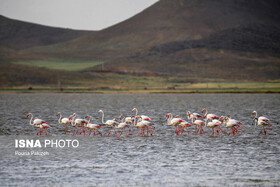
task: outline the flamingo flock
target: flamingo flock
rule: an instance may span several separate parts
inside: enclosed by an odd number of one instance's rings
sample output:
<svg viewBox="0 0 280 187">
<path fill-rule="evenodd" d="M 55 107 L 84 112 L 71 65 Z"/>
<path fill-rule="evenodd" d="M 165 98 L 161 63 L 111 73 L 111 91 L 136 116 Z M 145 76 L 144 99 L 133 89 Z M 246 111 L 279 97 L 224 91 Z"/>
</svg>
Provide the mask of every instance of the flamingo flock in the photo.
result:
<svg viewBox="0 0 280 187">
<path fill-rule="evenodd" d="M 137 108 L 134 108 L 130 111 L 135 114 L 130 116 L 124 116 L 122 113 L 119 117 L 120 122 L 117 121 L 116 118 L 112 119 L 104 120 L 105 116 L 103 110 L 99 110 L 97 114 L 101 114 L 101 122 L 91 123 L 94 119 L 91 115 L 87 115 L 83 118 L 78 118 L 76 112 L 66 117 L 62 116 L 61 112 L 57 112 L 58 120 L 58 124 L 65 125 L 65 132 L 67 137 L 69 125 L 73 127 L 73 136 L 80 135 L 87 136 L 93 135 L 91 136 L 99 135 L 102 137 L 104 133 L 104 128 L 108 127 L 107 136 L 110 136 L 112 130 L 117 138 L 120 138 L 122 135 L 126 137 L 133 136 L 133 129 L 135 129 L 135 136 L 152 136 L 155 129 L 155 127 L 150 117 L 146 115 L 139 115 Z M 218 136 L 221 134 L 231 136 L 242 134 L 243 128 L 242 124 L 239 120 L 233 119 L 229 115 L 225 116 L 219 116 L 215 114 L 208 113 L 207 109 L 203 108 L 201 112 L 203 115 L 193 112 L 188 111 L 186 114 L 186 119 L 184 119 L 178 115 L 173 116 L 172 113 L 166 113 L 166 119 L 167 125 L 175 127 L 175 135 L 180 136 L 185 132 L 190 135 L 192 125 L 194 128 L 194 135 L 201 135 L 205 134 L 206 128 L 210 128 L 213 136 Z M 253 116 L 253 125 L 262 127 L 261 133 L 265 136 L 272 125 L 269 123 L 269 119 L 263 116 L 258 117 L 257 112 L 253 110 L 252 114 Z M 33 114 L 29 113 L 26 116 L 31 118 L 29 124 L 40 129 L 36 134 L 41 136 L 44 130 L 47 136 L 47 129 L 51 127 L 46 121 L 33 116 Z M 231 132 L 227 132 L 229 128 Z"/>
</svg>

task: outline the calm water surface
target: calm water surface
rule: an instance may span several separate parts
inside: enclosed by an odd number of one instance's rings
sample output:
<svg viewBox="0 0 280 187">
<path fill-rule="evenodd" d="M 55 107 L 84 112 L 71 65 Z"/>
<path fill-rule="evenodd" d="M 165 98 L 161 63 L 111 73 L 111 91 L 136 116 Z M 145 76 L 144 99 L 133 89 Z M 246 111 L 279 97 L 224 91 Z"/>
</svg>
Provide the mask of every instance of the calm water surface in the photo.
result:
<svg viewBox="0 0 280 187">
<path fill-rule="evenodd" d="M 0 186 L 75 186 L 79 185 L 84 186 L 118 186 L 122 185 L 137 186 L 195 186 L 199 185 L 210 186 L 239 186 L 243 185 L 266 186 L 280 186 L 280 137 L 279 118 L 280 94 L 274 94 L 0 94 L 0 139 L 1 143 L 0 162 Z M 64 117 L 76 112 L 81 118 L 88 114 L 93 115 L 95 123 L 100 123 L 101 119 L 98 110 L 102 109 L 105 114 L 105 119 L 117 118 L 121 113 L 125 115 L 132 115 L 131 108 L 138 107 L 139 113 L 151 117 L 156 128 L 152 137 L 135 137 L 135 130 L 132 136 L 117 138 L 113 136 L 107 137 L 78 135 L 74 136 L 70 133 L 65 137 L 65 128 L 57 123 L 56 112 L 61 112 Z M 200 112 L 205 106 L 209 112 L 219 115 L 231 114 L 232 118 L 243 121 L 244 131 L 242 135 L 234 136 L 220 135 L 216 137 L 211 136 L 211 129 L 206 129 L 206 135 L 194 135 L 194 127 L 190 127 L 190 135 L 176 136 L 172 127 L 166 125 L 165 114 L 170 112 L 184 118 L 187 111 Z M 46 140 L 75 139 L 79 141 L 79 148 L 15 148 L 15 139 L 38 140 L 42 143 Z M 251 114 L 252 110 L 257 110 L 259 114 L 264 115 L 270 119 L 273 126 L 266 137 L 260 134 L 260 128 L 252 126 L 252 118 Z M 25 115 L 30 112 L 42 119 L 46 120 L 51 127 L 48 131 L 48 136 L 36 136 L 36 129 L 29 125 L 29 120 Z M 26 152 L 32 151 L 49 152 L 49 155 L 41 156 L 21 156 L 15 155 L 15 151 Z M 103 133 L 107 133 L 108 129 L 102 129 Z"/>
</svg>

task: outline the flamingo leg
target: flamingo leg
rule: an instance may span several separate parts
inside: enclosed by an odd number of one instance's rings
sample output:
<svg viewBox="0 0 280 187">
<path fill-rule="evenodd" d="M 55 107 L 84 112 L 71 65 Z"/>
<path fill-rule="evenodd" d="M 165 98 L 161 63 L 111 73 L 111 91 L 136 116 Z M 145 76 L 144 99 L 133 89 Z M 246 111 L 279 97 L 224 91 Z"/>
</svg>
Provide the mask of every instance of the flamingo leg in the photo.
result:
<svg viewBox="0 0 280 187">
<path fill-rule="evenodd" d="M 121 137 L 123 130 L 123 128 L 120 133 L 119 137 Z"/>
<path fill-rule="evenodd" d="M 152 137 L 152 133 L 151 126 L 147 126 L 147 134 L 148 136 L 148 131 Z"/>
<path fill-rule="evenodd" d="M 75 129 L 76 127 L 74 125 L 73 132 L 73 137 L 75 134 Z"/>
<path fill-rule="evenodd" d="M 202 126 L 200 127 L 202 132 L 203 132 L 204 135 L 205 133 Z M 201 132 L 200 133 L 201 135 Z"/>
<path fill-rule="evenodd" d="M 116 137 L 118 137 L 117 133 L 114 127 L 112 127 L 115 133 Z"/>
<path fill-rule="evenodd" d="M 182 130 L 181 135 L 182 135 L 184 131 L 184 128 L 181 128 L 181 132 Z"/>
<path fill-rule="evenodd" d="M 79 126 L 79 124 L 78 124 L 76 133 L 74 134 L 77 135 L 78 134 Z"/>
<path fill-rule="evenodd" d="M 127 138 L 128 136 L 126 132 L 125 128 L 123 129 L 124 131 Z"/>
<path fill-rule="evenodd" d="M 186 130 L 189 136 L 189 131 L 187 127 L 186 126 Z"/>
<path fill-rule="evenodd" d="M 102 134 L 97 128 L 97 132 L 101 135 L 102 138 Z"/>
<path fill-rule="evenodd" d="M 67 135 L 67 124 L 65 124 L 66 132 L 66 137 Z"/>
<path fill-rule="evenodd" d="M 47 129 L 45 127 L 45 133 L 47 136 L 47 130 L 46 132 Z"/>
<path fill-rule="evenodd" d="M 91 133 L 91 128 L 89 131 L 89 137 Z"/>
<path fill-rule="evenodd" d="M 108 134 L 107 137 L 110 135 L 112 127 L 111 126 Z"/>
<path fill-rule="evenodd" d="M 197 131 L 197 125 L 195 125 L 195 134 L 199 133 Z"/>
<path fill-rule="evenodd" d="M 93 130 L 93 136 L 95 136 L 95 130 Z"/>
</svg>

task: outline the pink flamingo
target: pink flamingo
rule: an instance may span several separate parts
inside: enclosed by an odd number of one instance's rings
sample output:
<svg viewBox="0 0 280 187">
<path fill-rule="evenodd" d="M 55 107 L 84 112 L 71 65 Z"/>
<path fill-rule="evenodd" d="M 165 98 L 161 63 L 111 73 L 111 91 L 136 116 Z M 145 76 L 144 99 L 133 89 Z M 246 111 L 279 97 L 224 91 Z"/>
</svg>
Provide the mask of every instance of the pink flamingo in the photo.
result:
<svg viewBox="0 0 280 187">
<path fill-rule="evenodd" d="M 208 120 L 220 119 L 218 118 L 220 117 L 214 114 L 208 114 L 208 112 L 205 107 L 204 109 L 203 107 L 202 112 L 203 114 L 205 111 L 204 119 L 205 117 L 205 123 L 206 121 L 205 125 L 206 124 Z"/>
<path fill-rule="evenodd" d="M 234 119 L 232 119 L 227 116 L 221 116 L 222 122 L 224 122 L 226 126 L 226 134 L 229 127 L 230 129 L 231 127 L 231 133 L 227 134 L 229 135 L 233 134 L 231 135 L 235 136 L 233 135 L 238 134 L 238 128 L 241 128 L 241 135 L 242 133 L 242 128 L 244 128 L 240 125 L 243 124 L 239 121 Z"/>
<path fill-rule="evenodd" d="M 188 119 L 191 119 L 192 124 L 194 121 L 195 120 L 199 118 L 200 117 L 201 117 L 203 116 L 197 113 L 193 113 L 189 111 L 187 113 Z"/>
<path fill-rule="evenodd" d="M 177 134 L 181 131 L 182 131 L 181 134 L 182 135 L 184 131 L 185 128 L 189 136 L 189 131 L 187 127 L 192 125 L 186 121 L 183 120 L 183 121 L 179 123 L 178 128 L 178 133 Z"/>
<path fill-rule="evenodd" d="M 40 134 L 41 137 L 42 131 L 45 131 L 46 136 L 47 134 L 47 130 L 46 132 L 47 128 L 51 127 L 47 124 L 47 122 L 41 119 L 35 118 L 34 119 L 32 123 L 33 115 L 34 114 L 29 113 L 28 112 L 27 117 L 31 116 L 30 123 L 30 125 L 35 126 L 38 128 L 39 128 L 39 130 L 36 135 Z"/>
<path fill-rule="evenodd" d="M 73 136 L 74 135 L 78 134 L 78 130 L 80 125 L 82 128 L 82 132 L 80 132 L 80 134 L 83 133 L 84 133 L 84 137 L 85 135 L 85 133 L 84 124 L 88 123 L 88 121 L 84 119 L 80 119 L 80 118 L 75 119 L 76 117 L 76 113 L 73 113 L 72 118 L 73 116 L 72 122 L 72 126 L 74 126 L 73 132 Z M 75 134 L 75 128 L 77 125 L 77 130 Z"/>
<path fill-rule="evenodd" d="M 100 113 L 102 113 L 102 124 L 106 125 L 110 127 L 109 133 L 108 133 L 107 137 L 110 135 L 111 131 L 111 129 L 113 129 L 115 133 L 116 137 L 118 137 L 117 133 L 114 127 L 114 126 L 120 124 L 114 120 L 106 120 L 108 121 L 104 122 L 104 112 L 101 110 L 97 111 Z"/>
<path fill-rule="evenodd" d="M 147 134 L 149 133 L 152 137 L 151 123 L 150 121 L 144 120 L 140 117 L 137 119 L 137 123 L 135 126 L 136 120 L 133 122 L 135 122 L 134 125 L 137 129 L 137 136 L 145 136 L 145 126 L 147 129 Z M 139 128 L 141 129 L 141 133 L 139 135 L 138 131 L 138 127 Z"/>
<path fill-rule="evenodd" d="M 203 129 L 204 124 L 205 126 L 205 122 L 201 120 L 196 120 L 192 123 L 195 125 L 195 134 L 198 134 L 199 130 L 201 135 L 203 132 L 205 134 L 204 130 Z M 197 129 L 197 126 L 199 126 L 199 129 Z"/>
<path fill-rule="evenodd" d="M 253 120 L 253 124 L 255 125 L 262 126 L 263 128 L 262 133 L 263 131 L 263 135 L 266 135 L 267 130 L 271 128 L 269 127 L 273 126 L 268 122 L 269 120 L 269 119 L 263 116 L 257 117 L 257 113 L 258 112 L 254 111 L 251 113 L 256 115 L 254 116 Z"/>
<path fill-rule="evenodd" d="M 142 120 L 151 121 L 151 118 L 145 115 L 140 115 L 140 116 Z M 136 114 L 135 112 L 135 117 L 138 116 L 138 112 L 137 108 L 133 108 L 132 111 L 133 113 L 135 110 Z"/>
<path fill-rule="evenodd" d="M 173 115 L 171 113 L 167 113 L 166 115 L 167 125 L 174 126 L 175 128 L 175 134 L 178 135 L 180 128 L 179 129 L 179 124 L 184 121 L 185 120 L 183 120 L 176 115 L 173 119 Z"/>
<path fill-rule="evenodd" d="M 123 131 L 125 132 L 126 137 L 130 134 L 131 129 L 130 125 L 127 124 L 127 120 L 130 124 L 133 120 L 134 122 L 134 119 L 130 117 L 123 118 L 125 117 L 121 115 L 120 114 L 120 118 L 122 121 L 123 122 L 119 123 L 119 125 L 115 128 L 122 129 L 120 133 L 119 137 L 121 136 Z M 127 134 L 125 128 L 127 127 L 129 128 L 129 132 L 127 136 Z"/>
<path fill-rule="evenodd" d="M 93 135 L 94 137 L 96 133 L 95 130 L 99 133 L 102 138 L 102 133 L 98 130 L 102 127 L 100 125 L 96 124 L 94 124 L 90 123 L 90 122 L 92 118 L 92 116 L 88 115 L 84 118 L 88 119 L 88 123 L 87 123 L 84 125 L 87 129 L 88 127 L 89 133 L 89 137 L 91 133 L 91 129 L 93 131 Z"/>
<path fill-rule="evenodd" d="M 210 122 L 208 122 L 206 126 L 212 128 L 212 136 L 215 136 L 215 131 L 218 133 L 216 135 L 218 136 L 220 130 L 222 132 L 221 126 L 220 126 L 222 122 L 218 120 L 214 120 Z"/>
<path fill-rule="evenodd" d="M 71 118 L 72 116 L 67 117 L 69 118 L 62 118 L 62 116 L 60 112 L 59 113 L 58 111 L 57 116 L 59 116 L 58 122 L 60 123 L 58 124 L 65 124 L 66 134 L 67 137 L 67 125 L 70 124 L 71 124 L 72 120 L 71 122 Z"/>
</svg>

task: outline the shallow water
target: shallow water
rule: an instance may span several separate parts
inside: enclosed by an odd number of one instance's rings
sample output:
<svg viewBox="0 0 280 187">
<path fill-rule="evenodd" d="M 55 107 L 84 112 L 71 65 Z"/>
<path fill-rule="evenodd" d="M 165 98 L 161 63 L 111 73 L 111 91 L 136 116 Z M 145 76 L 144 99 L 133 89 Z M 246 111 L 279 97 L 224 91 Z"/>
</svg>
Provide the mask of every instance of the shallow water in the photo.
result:
<svg viewBox="0 0 280 187">
<path fill-rule="evenodd" d="M 240 185 L 279 186 L 280 182 L 279 110 L 280 94 L 0 94 L 1 111 L 0 120 L 0 168 L 0 176 L 1 186 L 15 185 L 22 186 L 31 186 L 45 185 L 49 186 L 76 185 L 88 186 L 95 185 L 108 186 L 115 185 L 150 186 L 191 186 L 204 185 L 209 186 Z M 133 136 L 117 138 L 112 135 L 108 137 L 76 135 L 72 136 L 70 127 L 69 134 L 65 137 L 65 128 L 57 123 L 57 112 L 61 112 L 64 117 L 76 112 L 81 118 L 88 114 L 93 115 L 95 123 L 100 123 L 101 119 L 97 111 L 101 108 L 105 114 L 105 119 L 117 118 L 121 113 L 125 115 L 132 115 L 131 108 L 138 107 L 139 114 L 145 114 L 152 118 L 156 128 L 152 136 L 146 137 L 135 137 L 137 131 L 133 130 Z M 206 129 L 206 135 L 194 135 L 194 127 L 189 128 L 190 136 L 185 133 L 181 136 L 176 136 L 172 127 L 166 125 L 165 114 L 170 112 L 184 118 L 187 111 L 200 112 L 205 106 L 209 112 L 219 115 L 231 114 L 232 118 L 242 121 L 244 126 L 242 135 L 234 136 L 220 135 L 216 137 L 211 136 L 211 129 Z M 52 147 L 42 148 L 15 148 L 15 139 L 39 140 L 42 144 L 45 140 L 78 140 L 80 145 L 76 148 L 71 147 L 57 148 Z M 260 135 L 260 128 L 252 126 L 252 118 L 251 113 L 254 109 L 269 118 L 273 126 L 266 136 Z M 37 129 L 29 125 L 29 120 L 25 115 L 30 112 L 42 119 L 46 120 L 51 127 L 48 131 L 48 135 L 36 136 Z M 15 155 L 15 151 L 28 152 L 33 151 L 46 152 L 50 154 L 43 156 L 28 155 L 24 156 Z M 109 129 L 102 129 L 103 134 Z"/>
</svg>

